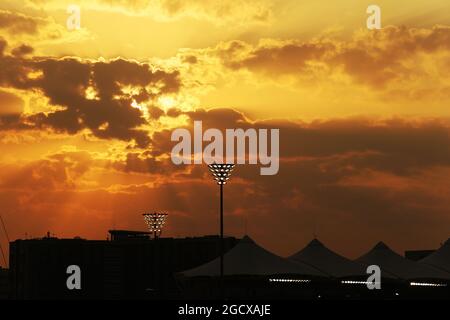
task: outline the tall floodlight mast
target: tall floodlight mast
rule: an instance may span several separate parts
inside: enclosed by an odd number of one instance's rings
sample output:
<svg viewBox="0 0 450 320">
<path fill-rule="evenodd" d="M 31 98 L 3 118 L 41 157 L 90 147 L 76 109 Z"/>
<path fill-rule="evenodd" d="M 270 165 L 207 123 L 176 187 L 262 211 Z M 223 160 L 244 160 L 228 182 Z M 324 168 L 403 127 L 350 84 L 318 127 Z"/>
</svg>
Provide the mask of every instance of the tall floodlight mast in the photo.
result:
<svg viewBox="0 0 450 320">
<path fill-rule="evenodd" d="M 235 164 L 218 164 L 214 163 L 209 165 L 208 166 L 212 174 L 214 179 L 220 188 L 220 276 L 221 282 L 223 285 L 224 267 L 224 252 L 223 229 L 223 187 L 230 178 L 232 170 L 234 169 Z"/>
</svg>

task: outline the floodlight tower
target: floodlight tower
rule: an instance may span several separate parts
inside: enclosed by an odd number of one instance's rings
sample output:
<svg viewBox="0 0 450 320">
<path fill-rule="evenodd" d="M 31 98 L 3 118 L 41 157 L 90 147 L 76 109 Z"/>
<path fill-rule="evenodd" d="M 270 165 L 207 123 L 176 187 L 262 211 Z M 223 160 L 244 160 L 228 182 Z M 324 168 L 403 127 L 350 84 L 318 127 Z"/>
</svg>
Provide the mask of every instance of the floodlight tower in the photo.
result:
<svg viewBox="0 0 450 320">
<path fill-rule="evenodd" d="M 153 213 L 144 213 L 143 215 L 145 223 L 146 223 L 149 230 L 153 235 L 154 239 L 156 239 L 160 237 L 162 233 L 162 229 L 163 227 L 168 214 L 163 212 L 155 212 Z"/>
<path fill-rule="evenodd" d="M 220 188 L 220 274 L 221 282 L 223 282 L 224 268 L 224 254 L 223 231 L 223 187 L 229 179 L 231 175 L 231 173 L 234 168 L 235 164 L 218 164 L 214 163 L 208 165 L 209 169 L 211 172 L 215 181 L 216 181 Z"/>
</svg>

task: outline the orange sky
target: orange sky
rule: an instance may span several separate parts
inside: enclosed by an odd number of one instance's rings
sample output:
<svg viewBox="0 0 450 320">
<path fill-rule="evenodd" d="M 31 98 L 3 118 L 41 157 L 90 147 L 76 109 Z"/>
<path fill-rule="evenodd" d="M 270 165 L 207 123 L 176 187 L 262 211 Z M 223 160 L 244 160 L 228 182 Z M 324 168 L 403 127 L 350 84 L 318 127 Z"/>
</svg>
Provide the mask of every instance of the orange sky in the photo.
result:
<svg viewBox="0 0 450 320">
<path fill-rule="evenodd" d="M 366 30 L 367 1 L 183 0 L 0 1 L 0 205 L 11 239 L 45 235 L 48 230 L 60 237 L 105 238 L 108 228 L 144 229 L 141 212 L 163 210 L 169 213 L 166 236 L 187 236 L 217 233 L 217 192 L 204 166 L 174 166 L 168 157 L 171 149 L 170 131 L 181 126 L 190 129 L 194 120 L 202 120 L 205 128 L 280 128 L 280 174 L 262 177 L 255 166 L 238 166 L 226 191 L 226 233 L 240 237 L 246 231 L 262 245 L 280 255 L 288 255 L 304 246 L 312 237 L 314 226 L 320 239 L 331 248 L 352 258 L 360 255 L 381 239 L 396 250 L 434 248 L 450 236 L 450 137 L 450 3 L 446 0 L 377 1 L 382 13 L 382 30 Z M 81 30 L 67 30 L 67 5 L 78 4 L 81 10 Z M 7 242 L 0 232 L 0 241 Z"/>
</svg>

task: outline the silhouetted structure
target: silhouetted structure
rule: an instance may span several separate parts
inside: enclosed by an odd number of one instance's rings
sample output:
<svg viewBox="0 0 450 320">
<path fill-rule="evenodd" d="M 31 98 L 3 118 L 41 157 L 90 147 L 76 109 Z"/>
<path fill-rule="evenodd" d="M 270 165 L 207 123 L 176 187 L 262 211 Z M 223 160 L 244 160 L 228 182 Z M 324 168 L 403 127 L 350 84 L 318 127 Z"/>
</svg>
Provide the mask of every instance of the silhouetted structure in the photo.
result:
<svg viewBox="0 0 450 320">
<path fill-rule="evenodd" d="M 449 275 L 450 273 L 450 237 L 441 247 L 434 252 L 423 259 L 420 260 L 421 264 L 428 265 L 448 273 Z"/>
<path fill-rule="evenodd" d="M 450 297 L 449 287 L 450 281 L 450 274 L 425 264 L 408 260 L 394 252 L 381 242 L 366 254 L 356 261 L 351 261 L 331 251 L 315 239 L 307 246 L 289 259 L 281 258 L 259 246 L 248 237 L 244 237 L 240 242 L 225 255 L 224 290 L 224 297 L 234 299 L 344 299 L 407 299 L 416 298 L 425 299 Z M 218 258 L 201 266 L 178 273 L 177 278 L 182 286 L 185 298 L 211 299 L 222 296 L 219 289 L 220 259 Z M 366 284 L 370 274 L 365 270 L 368 265 L 375 265 L 381 267 L 381 290 L 369 290 Z M 436 252 L 440 254 L 428 263 L 439 264 L 442 269 L 450 263 L 450 247 L 443 247 Z"/>
<path fill-rule="evenodd" d="M 210 236 L 191 238 L 160 238 L 153 240 L 146 239 L 147 233 L 121 230 L 110 230 L 111 241 L 47 238 L 27 240 L 17 240 L 10 243 L 10 287 L 11 299 L 128 299 L 145 298 L 154 299 L 178 297 L 179 293 L 173 274 L 205 263 L 220 255 L 218 236 Z M 66 284 L 67 277 L 66 270 L 69 265 L 78 265 L 81 269 L 81 290 L 68 290 Z M 237 240 L 231 237 L 225 239 L 225 246 L 227 250 L 234 246 Z"/>
<path fill-rule="evenodd" d="M 143 214 L 144 220 L 147 226 L 150 233 L 151 234 L 152 234 L 154 239 L 161 237 L 162 231 L 162 229 L 165 223 L 166 217 L 167 219 L 168 214 L 163 212 L 154 212 L 152 213 L 145 213 Z"/>
<path fill-rule="evenodd" d="M 415 280 L 442 280 L 440 279 L 450 280 L 450 273 L 446 272 L 434 267 L 414 262 L 403 257 L 391 250 L 387 245 L 382 242 L 377 243 L 370 251 L 356 260 L 357 262 L 364 263 L 368 265 L 377 265 L 381 268 L 383 277 L 414 281 Z"/>
<path fill-rule="evenodd" d="M 306 264 L 299 262 L 293 262 L 278 256 L 268 251 L 257 244 L 250 237 L 245 236 L 237 245 L 226 253 L 224 257 L 226 261 L 222 275 L 219 257 L 207 263 L 192 269 L 181 272 L 177 275 L 184 292 L 184 298 L 196 298 L 205 299 L 226 297 L 247 299 L 262 298 L 278 299 L 283 298 L 312 298 L 317 290 L 327 278 L 326 274 Z"/>
<path fill-rule="evenodd" d="M 289 258 L 290 260 L 304 263 L 319 270 L 328 276 L 336 278 L 349 279 L 356 278 L 354 279 L 367 278 L 367 274 L 366 272 L 367 266 L 350 260 L 332 251 L 325 246 L 317 239 L 313 239 L 307 246 L 290 257 Z"/>
<path fill-rule="evenodd" d="M 409 251 L 405 251 L 405 258 L 410 259 L 408 260 L 418 261 L 425 258 L 434 252 L 436 251 L 434 250 L 407 250 Z"/>
<path fill-rule="evenodd" d="M 5 288 L 9 287 L 9 297 L 15 299 L 162 299 L 170 298 L 203 299 L 219 298 L 244 299 L 260 298 L 269 299 L 415 299 L 450 298 L 450 240 L 426 258 L 416 262 L 399 255 L 381 242 L 355 262 L 342 257 L 328 249 L 316 239 L 290 259 L 280 257 L 259 246 L 247 236 L 238 243 L 236 238 L 225 238 L 226 251 L 224 269 L 224 276 L 221 281 L 220 244 L 218 235 L 193 238 L 164 238 L 150 239 L 148 232 L 117 230 L 110 230 L 110 241 L 76 239 L 58 239 L 49 235 L 41 239 L 19 240 L 10 243 L 10 271 L 0 269 L 0 297 L 5 298 Z M 381 270 L 381 290 L 368 290 L 366 285 L 369 274 L 365 274 L 360 264 L 380 266 Z M 81 290 L 68 290 L 66 283 L 69 276 L 66 272 L 67 266 L 76 265 L 81 268 Z M 4 281 L 9 273 L 9 284 Z"/>
<path fill-rule="evenodd" d="M 149 232 L 138 231 L 120 230 L 109 230 L 110 238 L 112 241 L 116 241 L 137 240 L 149 240 L 150 238 L 151 233 Z"/>
<path fill-rule="evenodd" d="M 9 296 L 9 282 L 8 280 L 9 270 L 4 268 L 0 267 L 0 300 L 7 299 Z"/>
<path fill-rule="evenodd" d="M 219 186 L 220 194 L 220 244 L 221 248 L 220 255 L 220 277 L 223 278 L 224 274 L 224 256 L 225 252 L 223 240 L 224 229 L 223 216 L 223 188 L 224 186 L 230 178 L 232 172 L 235 166 L 234 164 L 219 164 L 215 163 L 213 164 L 209 164 L 208 167 L 212 174 L 216 182 Z"/>
</svg>

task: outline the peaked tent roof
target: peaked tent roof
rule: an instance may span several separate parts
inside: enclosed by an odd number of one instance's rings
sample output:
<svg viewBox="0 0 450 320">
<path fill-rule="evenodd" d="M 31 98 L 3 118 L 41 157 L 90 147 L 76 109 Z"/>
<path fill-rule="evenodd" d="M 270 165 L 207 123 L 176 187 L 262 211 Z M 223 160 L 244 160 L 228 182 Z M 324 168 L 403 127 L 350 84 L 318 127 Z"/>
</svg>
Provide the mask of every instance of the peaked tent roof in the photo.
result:
<svg viewBox="0 0 450 320">
<path fill-rule="evenodd" d="M 326 275 L 311 267 L 300 263 L 295 263 L 271 253 L 258 245 L 249 237 L 245 236 L 239 243 L 224 255 L 224 275 L 271 275 L 290 274 L 325 277 Z M 190 277 L 199 276 L 218 276 L 220 273 L 220 257 L 196 268 L 180 272 L 180 274 Z"/>
<path fill-rule="evenodd" d="M 434 267 L 439 269 L 450 273 L 450 237 L 440 248 L 428 256 L 423 259 L 419 261 L 419 263 L 433 266 Z"/>
<path fill-rule="evenodd" d="M 334 277 L 362 276 L 367 276 L 366 267 L 362 264 L 348 259 L 332 251 L 325 246 L 317 239 L 313 239 L 307 246 L 300 251 L 288 258 L 291 260 L 306 263 L 327 274 Z"/>
<path fill-rule="evenodd" d="M 392 251 L 389 247 L 382 242 L 379 242 L 374 248 L 367 253 L 356 260 L 358 262 L 372 265 L 372 264 L 380 266 L 383 276 L 389 277 L 391 275 L 401 279 L 450 279 L 450 274 L 436 269 L 432 267 L 409 260 Z"/>
</svg>

